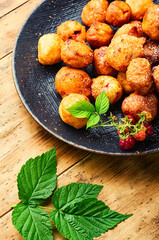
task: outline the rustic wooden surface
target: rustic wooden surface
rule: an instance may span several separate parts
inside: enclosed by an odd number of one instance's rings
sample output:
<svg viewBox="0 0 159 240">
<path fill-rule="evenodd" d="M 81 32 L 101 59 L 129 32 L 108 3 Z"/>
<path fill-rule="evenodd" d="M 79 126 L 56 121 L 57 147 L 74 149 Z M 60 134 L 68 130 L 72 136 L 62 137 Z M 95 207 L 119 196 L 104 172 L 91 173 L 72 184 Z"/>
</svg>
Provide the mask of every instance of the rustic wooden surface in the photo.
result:
<svg viewBox="0 0 159 240">
<path fill-rule="evenodd" d="M 23 239 L 11 224 L 11 205 L 18 203 L 16 180 L 17 175 L 21 167 L 28 159 L 44 152 L 55 146 L 57 150 L 58 172 L 58 186 L 62 186 L 72 182 L 82 182 L 100 184 L 105 185 L 99 196 L 111 209 L 124 213 L 133 213 L 134 215 L 125 222 L 123 222 L 114 229 L 103 235 L 98 239 L 102 240 L 106 239 L 117 240 L 159 240 L 159 196 L 158 192 L 159 186 L 159 176 L 158 172 L 159 166 L 159 154 L 137 157 L 109 157 L 96 154 L 77 149 L 64 143 L 52 136 L 38 125 L 25 109 L 18 96 L 13 81 L 11 64 L 13 47 L 17 34 L 28 15 L 42 0 L 0 0 L 0 82 L 0 155 L 1 159 L 0 166 L 0 186 L 1 190 L 0 199 L 1 204 L 0 209 L 0 228 L 1 230 L 0 239 L 15 240 Z M 63 240 L 64 238 L 55 230 L 54 232 L 55 240 Z"/>
</svg>

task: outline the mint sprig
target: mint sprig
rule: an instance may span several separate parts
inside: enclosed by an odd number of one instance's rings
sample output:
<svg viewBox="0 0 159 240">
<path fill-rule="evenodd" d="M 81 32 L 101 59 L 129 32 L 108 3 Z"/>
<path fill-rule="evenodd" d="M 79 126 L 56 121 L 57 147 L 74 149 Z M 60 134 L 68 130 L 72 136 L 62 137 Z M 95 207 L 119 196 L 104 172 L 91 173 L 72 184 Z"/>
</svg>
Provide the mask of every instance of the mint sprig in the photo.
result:
<svg viewBox="0 0 159 240">
<path fill-rule="evenodd" d="M 105 114 L 108 110 L 110 105 L 109 100 L 104 90 L 102 92 L 97 98 L 95 102 L 95 106 L 87 101 L 79 101 L 74 104 L 69 108 L 67 109 L 70 113 L 73 116 L 77 118 L 88 118 L 86 129 L 93 126 L 97 124 L 101 119 L 100 115 L 103 114 Z"/>
<path fill-rule="evenodd" d="M 42 206 L 37 206 L 46 200 L 52 193 L 55 188 L 57 183 L 56 168 L 56 153 L 55 149 L 53 149 L 33 159 L 29 159 L 23 167 L 22 167 L 17 179 L 18 183 L 19 197 L 22 202 L 13 207 L 15 209 L 12 213 L 12 222 L 15 227 L 23 237 L 26 240 L 52 240 L 53 236 L 52 225 L 50 220 L 52 220 L 54 224 L 62 235 L 69 240 L 84 240 L 86 239 L 91 240 L 95 237 L 99 236 L 115 226 L 122 221 L 130 217 L 133 214 L 124 215 L 111 210 L 103 202 L 98 200 L 97 197 L 103 187 L 99 185 L 88 184 L 84 183 L 72 183 L 66 186 L 64 186 L 56 190 L 52 198 L 52 202 L 55 208 L 49 208 Z M 51 210 L 50 214 L 46 213 L 43 209 Z"/>
</svg>

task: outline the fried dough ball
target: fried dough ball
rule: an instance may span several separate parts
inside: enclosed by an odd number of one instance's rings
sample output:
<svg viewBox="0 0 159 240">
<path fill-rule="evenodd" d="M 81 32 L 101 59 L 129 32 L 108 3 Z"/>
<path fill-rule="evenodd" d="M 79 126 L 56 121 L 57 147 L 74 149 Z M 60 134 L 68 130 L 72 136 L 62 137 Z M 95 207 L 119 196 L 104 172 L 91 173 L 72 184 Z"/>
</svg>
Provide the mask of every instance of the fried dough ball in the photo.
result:
<svg viewBox="0 0 159 240">
<path fill-rule="evenodd" d="M 128 94 L 133 93 L 131 92 L 135 92 L 134 91 L 128 82 L 126 77 L 126 73 L 122 72 L 119 72 L 117 76 L 117 79 L 121 85 L 125 93 L 126 92 Z"/>
<path fill-rule="evenodd" d="M 83 127 L 87 124 L 87 118 L 77 118 L 72 116 L 67 109 L 77 102 L 80 101 L 84 101 L 84 100 L 89 102 L 89 100 L 86 96 L 79 94 L 73 93 L 63 98 L 60 104 L 59 109 L 59 113 L 62 120 L 67 124 L 72 126 L 77 129 L 79 129 Z"/>
<path fill-rule="evenodd" d="M 68 67 L 62 67 L 58 72 L 56 75 L 55 80 L 55 87 L 57 91 L 61 96 L 63 98 L 70 94 L 71 93 L 75 93 L 82 94 L 89 98 L 90 96 L 91 98 L 91 87 L 92 81 L 88 74 L 85 72 L 79 69 L 76 69 Z"/>
<path fill-rule="evenodd" d="M 126 24 L 125 24 L 117 30 L 117 31 L 114 35 L 113 39 L 111 40 L 116 39 L 114 38 L 120 35 L 125 34 L 136 37 L 140 37 L 139 38 L 144 36 L 144 33 L 142 29 L 142 23 L 139 21 L 131 21 L 130 23 Z"/>
<path fill-rule="evenodd" d="M 67 40 L 63 45 L 61 51 L 61 58 L 64 62 L 66 64 L 72 66 L 70 67 L 79 68 L 86 68 L 89 64 L 93 62 L 93 51 L 89 46 L 84 43 L 79 42 L 74 40 Z"/>
<path fill-rule="evenodd" d="M 61 46 L 63 42 L 59 36 L 56 34 L 52 33 L 50 34 L 46 34 L 41 37 L 40 38 L 38 42 L 38 59 L 41 64 L 46 65 L 50 65 L 58 63 L 61 61 Z"/>
<path fill-rule="evenodd" d="M 122 88 L 120 84 L 116 79 L 116 78 L 109 76 L 100 76 L 98 77 L 93 79 L 92 87 L 92 96 L 96 99 L 100 93 L 101 93 L 104 89 L 108 98 L 109 98 L 110 104 L 114 104 L 121 98 L 123 91 L 122 93 Z"/>
<path fill-rule="evenodd" d="M 159 63 L 159 43 L 157 42 L 151 41 L 149 40 L 148 39 L 144 45 L 144 57 L 151 63 L 149 64 L 154 64 Z"/>
<path fill-rule="evenodd" d="M 86 36 L 86 38 L 89 43 L 92 47 L 97 48 L 108 45 L 110 43 L 111 39 L 113 36 L 113 31 L 109 25 L 104 23 L 96 22 L 91 25 L 91 26 L 88 30 Z"/>
<path fill-rule="evenodd" d="M 94 54 L 94 56 L 93 67 L 96 74 L 97 75 L 106 75 L 115 76 L 117 73 L 117 71 L 108 64 L 106 60 L 106 55 L 108 47 L 102 47 L 98 49 L 95 49 Z"/>
<path fill-rule="evenodd" d="M 106 60 L 112 67 L 119 71 L 125 72 L 130 63 L 131 60 L 138 57 L 143 57 L 144 53 L 143 52 L 143 44 L 145 43 L 146 39 L 142 37 L 143 38 L 137 38 L 133 36 L 125 35 L 126 34 L 117 36 L 112 42 L 111 42 L 107 50 Z"/>
<path fill-rule="evenodd" d="M 135 92 L 135 93 L 130 94 L 129 96 L 125 98 L 122 104 L 122 111 L 124 115 L 126 115 L 131 114 L 137 118 L 138 118 L 138 114 L 140 114 L 145 113 L 146 117 L 146 121 L 148 122 L 152 121 L 157 114 L 157 107 L 158 101 L 156 95 L 153 93 L 149 93 L 148 95 L 144 96 L 140 95 Z"/>
<path fill-rule="evenodd" d="M 86 30 L 85 26 L 82 25 L 76 21 L 67 21 L 61 24 L 61 25 L 57 27 L 57 33 L 61 38 L 64 42 L 65 41 L 69 39 L 73 39 L 78 41 L 85 42 L 86 36 Z"/>
<path fill-rule="evenodd" d="M 150 6 L 153 5 L 153 1 L 151 0 L 126 0 L 126 3 L 131 7 L 132 13 L 131 18 L 134 20 L 142 20 L 144 16 L 145 13 Z"/>
<path fill-rule="evenodd" d="M 143 30 L 152 40 L 157 41 L 159 40 L 159 5 L 155 5 L 155 4 L 149 8 L 146 12 L 143 19 L 142 26 Z"/>
<path fill-rule="evenodd" d="M 131 15 L 131 10 L 130 6 L 126 3 L 122 1 L 114 1 L 112 2 L 111 2 L 106 11 L 106 21 L 110 24 L 115 27 L 119 27 L 126 23 L 128 23 L 130 19 Z"/>
<path fill-rule="evenodd" d="M 153 82 L 151 78 L 151 66 L 148 60 L 144 58 L 136 58 L 131 61 L 130 64 L 127 69 L 126 76 L 129 84 L 132 88 L 133 90 L 138 92 L 139 94 L 144 95 L 148 94 L 149 91 L 152 86 Z"/>
<path fill-rule="evenodd" d="M 106 11 L 108 7 L 109 3 L 105 0 L 90 0 L 83 9 L 81 17 L 83 22 L 85 25 L 90 27 L 92 23 L 97 22 L 105 22 L 105 17 Z"/>
<path fill-rule="evenodd" d="M 153 77 L 155 85 L 156 90 L 159 94 L 159 64 L 155 69 L 153 73 Z"/>
</svg>

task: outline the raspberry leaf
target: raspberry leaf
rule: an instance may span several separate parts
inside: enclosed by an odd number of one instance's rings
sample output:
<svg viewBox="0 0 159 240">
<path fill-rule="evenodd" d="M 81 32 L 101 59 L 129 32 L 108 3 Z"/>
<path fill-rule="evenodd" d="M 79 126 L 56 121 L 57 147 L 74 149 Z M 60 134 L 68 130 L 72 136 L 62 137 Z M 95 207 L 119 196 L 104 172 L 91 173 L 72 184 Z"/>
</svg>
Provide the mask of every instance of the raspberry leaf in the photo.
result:
<svg viewBox="0 0 159 240">
<path fill-rule="evenodd" d="M 23 237 L 26 240 L 53 240 L 52 230 L 52 226 L 47 213 L 40 208 L 36 206 L 26 205 L 22 203 L 17 205 L 12 213 L 12 222 L 15 227 Z"/>
<path fill-rule="evenodd" d="M 80 202 L 78 202 L 74 204 L 70 204 L 66 207 L 64 211 L 60 209 L 58 210 L 53 211 L 50 213 L 50 217 L 59 231 L 64 237 L 69 239 L 70 240 L 93 240 L 94 237 L 99 237 L 103 233 L 105 233 L 109 229 L 114 227 L 120 222 L 126 219 L 132 215 L 123 215 L 116 212 L 110 210 L 108 206 L 106 206 L 103 202 L 98 200 L 95 198 L 88 198 L 90 199 L 85 199 Z"/>
<path fill-rule="evenodd" d="M 70 184 L 57 189 L 54 193 L 54 195 L 52 199 L 52 202 L 54 206 L 57 210 L 62 209 L 60 210 L 65 210 L 70 204 L 74 204 L 83 200 L 84 199 L 92 198 L 96 198 L 103 187 L 104 186 L 90 184 L 82 183 L 72 183 Z"/>
<path fill-rule="evenodd" d="M 93 114 L 95 115 L 91 115 L 87 122 L 86 130 L 87 128 L 88 130 L 88 128 L 93 126 L 97 124 L 100 120 L 100 118 L 99 114 Z"/>
<path fill-rule="evenodd" d="M 77 118 L 89 118 L 91 114 L 95 112 L 95 108 L 94 108 L 93 104 L 89 103 L 91 102 L 85 101 L 79 101 L 77 102 L 67 109 L 70 113 L 73 116 Z"/>
<path fill-rule="evenodd" d="M 19 195 L 19 199 L 25 203 L 34 204 L 39 204 L 41 203 L 49 197 L 54 189 L 55 189 L 57 182 L 56 167 L 57 163 L 56 158 L 56 151 L 57 150 L 53 149 L 45 153 L 40 156 L 38 156 L 34 159 L 29 159 L 23 167 L 22 167 L 17 179 L 18 185 Z"/>
<path fill-rule="evenodd" d="M 108 110 L 110 105 L 109 100 L 104 90 L 103 90 L 101 94 L 97 97 L 95 104 L 96 110 L 98 114 L 105 114 Z"/>
</svg>

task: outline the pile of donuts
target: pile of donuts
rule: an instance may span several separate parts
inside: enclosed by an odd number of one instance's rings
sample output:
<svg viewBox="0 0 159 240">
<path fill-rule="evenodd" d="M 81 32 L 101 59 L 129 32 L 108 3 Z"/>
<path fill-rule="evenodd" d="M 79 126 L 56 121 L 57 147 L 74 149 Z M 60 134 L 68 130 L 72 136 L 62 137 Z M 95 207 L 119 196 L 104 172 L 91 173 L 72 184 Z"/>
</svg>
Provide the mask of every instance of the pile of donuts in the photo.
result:
<svg viewBox="0 0 159 240">
<path fill-rule="evenodd" d="M 90 102 L 93 96 L 94 100 L 104 89 L 111 105 L 114 105 L 122 96 L 124 91 L 128 96 L 123 100 L 121 108 L 124 115 L 130 114 L 136 117 L 144 112 L 146 117 L 147 122 L 152 121 L 157 114 L 157 110 L 159 86 L 159 5 L 154 4 L 152 0 L 138 0 L 114 1 L 109 4 L 106 0 L 90 0 L 83 9 L 81 14 L 82 22 L 89 28 L 86 32 L 86 27 L 76 21 L 66 21 L 57 27 L 57 33 L 51 33 L 43 35 L 39 40 L 38 45 L 38 60 L 43 65 L 52 65 L 63 61 L 66 65 L 57 72 L 55 79 L 55 88 L 62 98 L 59 109 L 59 113 L 62 120 L 66 123 L 78 129 L 86 125 L 87 119 L 80 119 L 74 117 L 66 110 L 71 106 L 78 101 L 85 100 Z M 91 63 L 92 69 L 97 78 L 92 79 L 83 69 L 87 68 Z M 111 25 L 119 28 L 114 35 Z"/>
</svg>

